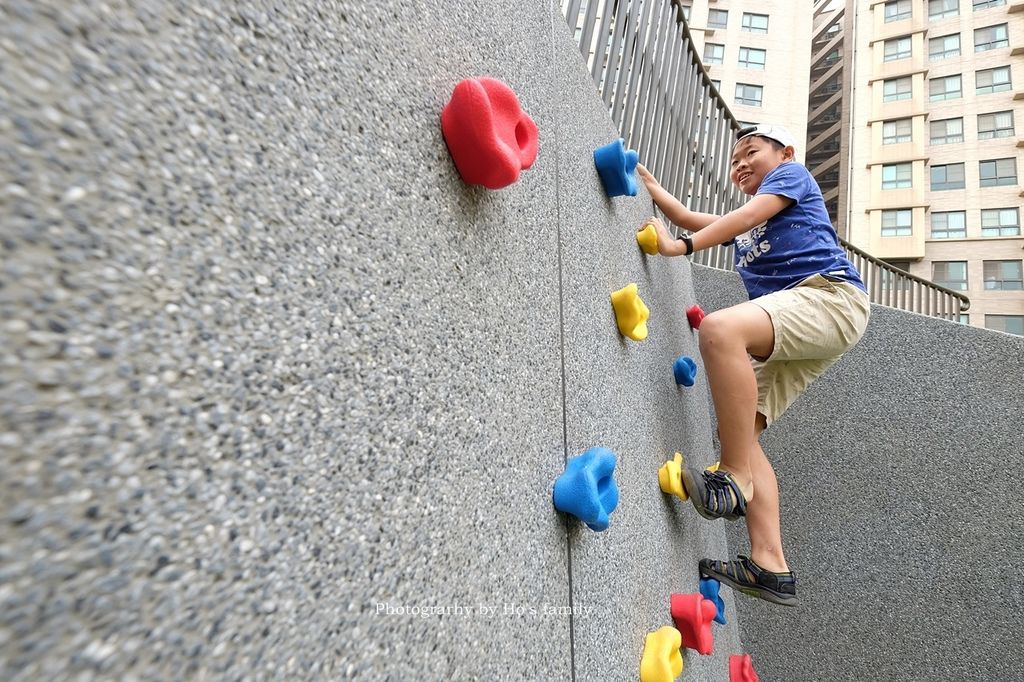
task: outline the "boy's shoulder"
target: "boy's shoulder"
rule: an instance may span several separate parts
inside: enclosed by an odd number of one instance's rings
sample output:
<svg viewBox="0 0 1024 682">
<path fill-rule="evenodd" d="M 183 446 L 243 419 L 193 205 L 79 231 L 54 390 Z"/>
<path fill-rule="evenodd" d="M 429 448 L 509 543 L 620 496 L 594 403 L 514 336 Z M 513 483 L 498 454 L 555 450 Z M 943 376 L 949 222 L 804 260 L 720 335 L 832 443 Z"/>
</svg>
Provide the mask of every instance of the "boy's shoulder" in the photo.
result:
<svg viewBox="0 0 1024 682">
<path fill-rule="evenodd" d="M 773 169 L 767 174 L 766 179 L 774 174 L 797 176 L 810 176 L 810 171 L 802 164 L 794 160 L 795 161 L 786 161 L 781 163 Z"/>
<path fill-rule="evenodd" d="M 792 195 L 792 190 L 802 190 L 801 194 L 808 191 L 812 191 L 813 187 L 817 187 L 813 177 L 804 165 L 794 161 L 782 162 L 766 174 L 757 193 L 765 193 L 782 194 L 798 201 L 801 197 Z"/>
</svg>

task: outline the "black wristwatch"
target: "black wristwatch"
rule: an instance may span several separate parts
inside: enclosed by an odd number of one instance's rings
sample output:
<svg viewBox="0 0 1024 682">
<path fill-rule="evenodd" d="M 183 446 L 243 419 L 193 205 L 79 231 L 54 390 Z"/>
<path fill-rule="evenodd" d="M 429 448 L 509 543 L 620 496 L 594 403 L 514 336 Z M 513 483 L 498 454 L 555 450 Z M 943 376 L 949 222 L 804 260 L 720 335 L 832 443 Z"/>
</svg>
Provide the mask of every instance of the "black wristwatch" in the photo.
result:
<svg viewBox="0 0 1024 682">
<path fill-rule="evenodd" d="M 687 251 L 685 255 L 691 255 L 694 250 L 692 238 L 688 236 L 682 235 L 676 239 L 683 241 L 686 246 Z"/>
</svg>

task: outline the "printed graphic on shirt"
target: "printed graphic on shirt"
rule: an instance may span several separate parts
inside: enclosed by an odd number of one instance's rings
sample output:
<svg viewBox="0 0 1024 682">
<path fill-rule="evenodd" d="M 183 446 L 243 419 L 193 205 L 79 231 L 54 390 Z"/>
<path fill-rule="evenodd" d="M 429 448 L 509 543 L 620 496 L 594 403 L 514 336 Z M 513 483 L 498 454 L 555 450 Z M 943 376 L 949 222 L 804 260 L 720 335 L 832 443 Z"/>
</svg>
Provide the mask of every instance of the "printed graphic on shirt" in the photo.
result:
<svg viewBox="0 0 1024 682">
<path fill-rule="evenodd" d="M 789 199 L 792 203 L 766 222 L 735 238 L 735 264 L 751 299 L 794 286 L 811 275 L 827 273 L 864 289 L 860 276 L 846 255 L 831 224 L 818 186 L 806 168 L 796 162 L 787 162 L 768 172 L 757 193 L 769 193 Z"/>
<path fill-rule="evenodd" d="M 743 252 L 743 256 L 737 259 L 736 268 L 744 268 L 751 264 L 760 256 L 767 253 L 771 250 L 771 244 L 768 240 L 764 238 L 767 231 L 767 221 L 748 232 L 736 237 L 736 243 L 737 253 Z"/>
</svg>

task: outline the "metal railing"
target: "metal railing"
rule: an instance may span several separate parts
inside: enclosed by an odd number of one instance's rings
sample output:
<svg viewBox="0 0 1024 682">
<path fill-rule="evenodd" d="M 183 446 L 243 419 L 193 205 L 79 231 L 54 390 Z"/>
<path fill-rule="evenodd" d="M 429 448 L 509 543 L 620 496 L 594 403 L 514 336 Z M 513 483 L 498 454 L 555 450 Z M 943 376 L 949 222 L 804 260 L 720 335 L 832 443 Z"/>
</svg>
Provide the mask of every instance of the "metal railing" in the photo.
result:
<svg viewBox="0 0 1024 682">
<path fill-rule="evenodd" d="M 621 135 L 668 191 L 694 210 L 720 215 L 739 207 L 746 200 L 729 179 L 729 164 L 732 139 L 739 125 L 700 62 L 679 0 L 561 0 L 561 8 L 611 117 Z M 957 321 L 961 312 L 969 309 L 968 297 L 893 267 L 840 239 L 850 258 L 864 277 L 872 302 Z M 712 268 L 735 270 L 732 246 L 718 246 L 695 253 L 692 261 Z"/>
<path fill-rule="evenodd" d="M 859 271 L 867 288 L 872 302 L 900 309 L 958 322 L 961 314 L 970 308 L 970 300 L 964 295 L 894 267 L 870 255 L 840 238 L 850 260 Z"/>
</svg>

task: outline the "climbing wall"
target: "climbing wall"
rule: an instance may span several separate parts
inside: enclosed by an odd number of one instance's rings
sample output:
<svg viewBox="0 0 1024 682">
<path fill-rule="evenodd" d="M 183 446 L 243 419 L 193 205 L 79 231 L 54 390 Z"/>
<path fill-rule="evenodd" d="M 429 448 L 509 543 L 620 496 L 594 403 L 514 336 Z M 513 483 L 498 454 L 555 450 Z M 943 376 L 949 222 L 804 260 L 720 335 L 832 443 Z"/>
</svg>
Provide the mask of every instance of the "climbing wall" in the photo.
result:
<svg viewBox="0 0 1024 682">
<path fill-rule="evenodd" d="M 639 197 L 607 199 L 594 168 L 592 151 L 617 136 L 561 20 L 555 22 L 553 40 L 559 111 L 559 211 L 561 227 L 567 442 L 570 456 L 598 442 L 611 448 L 621 457 L 617 475 L 623 498 L 608 531 L 596 535 L 571 523 L 568 539 L 572 565 L 573 606 L 590 608 L 595 616 L 575 618 L 573 626 L 576 680 L 619 680 L 635 678 L 644 634 L 670 624 L 668 596 L 673 592 L 697 592 L 696 559 L 725 554 L 723 524 L 706 522 L 678 500 L 659 492 L 656 469 L 676 451 L 682 451 L 694 466 L 713 462 L 708 394 L 702 372 L 693 388 L 681 388 L 673 382 L 672 363 L 681 354 L 698 358 L 695 332 L 691 331 L 684 312 L 694 301 L 689 262 L 643 255 L 633 235 L 651 213 L 651 204 L 641 188 Z M 608 293 L 634 281 L 650 312 L 648 339 L 639 343 L 622 338 L 609 315 Z M 725 680 L 729 654 L 743 652 L 732 622 L 728 628 L 717 626 L 715 655 L 705 658 L 687 652 L 682 679 Z"/>
<path fill-rule="evenodd" d="M 16 3 L 0 7 L 0 50 L 4 96 L 0 101 L 0 468 L 0 679 L 627 679 L 636 677 L 645 633 L 669 623 L 669 593 L 695 591 L 698 556 L 724 554 L 724 532 L 658 492 L 657 468 L 678 449 L 699 464 L 712 460 L 704 384 L 683 391 L 671 381 L 671 361 L 697 348 L 681 310 L 693 301 L 689 264 L 642 257 L 632 234 L 651 209 L 647 197 L 608 200 L 593 169 L 592 150 L 616 136 L 554 3 L 410 3 L 385 0 L 369 3 Z M 440 136 L 439 113 L 459 79 L 490 74 L 511 85 L 540 129 L 540 154 L 518 182 L 497 192 L 464 185 Z M 621 502 L 608 531 L 597 535 L 552 509 L 551 486 L 569 458 L 594 444 L 616 451 Z M 608 295 L 632 280 L 651 309 L 650 338 L 639 345 L 618 335 Z M 714 656 L 687 654 L 684 680 L 722 680 L 728 654 L 741 651 L 734 620 L 717 630 Z"/>
</svg>

